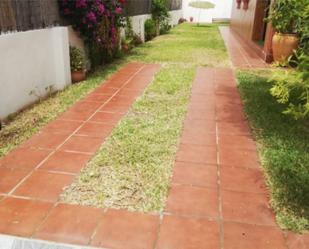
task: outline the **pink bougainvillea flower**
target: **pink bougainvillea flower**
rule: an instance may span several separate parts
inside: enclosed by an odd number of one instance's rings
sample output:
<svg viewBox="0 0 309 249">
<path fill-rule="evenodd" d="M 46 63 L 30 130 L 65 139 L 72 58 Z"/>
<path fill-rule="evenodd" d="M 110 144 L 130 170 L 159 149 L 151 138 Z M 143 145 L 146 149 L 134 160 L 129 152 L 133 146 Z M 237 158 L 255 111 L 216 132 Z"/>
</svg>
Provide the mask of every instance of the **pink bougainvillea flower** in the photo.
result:
<svg viewBox="0 0 309 249">
<path fill-rule="evenodd" d="M 83 8 L 87 7 L 87 5 L 86 0 L 77 0 L 76 3 L 76 8 Z"/>
<path fill-rule="evenodd" d="M 103 4 L 99 4 L 98 7 L 98 12 L 101 14 L 103 14 L 105 10 L 105 8 Z"/>
<path fill-rule="evenodd" d="M 91 21 L 95 23 L 96 21 L 96 14 L 95 16 L 94 12 L 91 11 L 87 13 L 86 17 Z"/>
<path fill-rule="evenodd" d="M 121 14 L 122 12 L 122 8 L 118 7 L 116 7 L 115 11 L 117 14 Z"/>
</svg>

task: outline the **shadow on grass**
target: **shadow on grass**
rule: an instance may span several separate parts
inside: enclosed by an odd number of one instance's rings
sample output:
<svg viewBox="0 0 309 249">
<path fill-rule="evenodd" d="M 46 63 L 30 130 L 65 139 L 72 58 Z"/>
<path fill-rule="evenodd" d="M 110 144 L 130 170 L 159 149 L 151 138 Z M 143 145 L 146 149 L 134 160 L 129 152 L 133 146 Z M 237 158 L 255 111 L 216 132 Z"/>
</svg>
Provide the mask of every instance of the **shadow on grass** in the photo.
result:
<svg viewBox="0 0 309 249">
<path fill-rule="evenodd" d="M 285 106 L 278 104 L 269 92 L 271 86 L 266 79 L 251 73 L 246 73 L 242 72 L 238 74 L 239 86 L 240 91 L 245 104 L 245 110 L 258 140 L 262 145 L 261 152 L 263 164 L 269 180 L 269 184 L 271 189 L 273 206 L 277 213 L 277 217 L 279 222 L 283 227 L 295 230 L 300 230 L 309 229 L 309 133 L 308 129 L 309 125 L 308 121 L 296 121 L 282 113 Z"/>
</svg>

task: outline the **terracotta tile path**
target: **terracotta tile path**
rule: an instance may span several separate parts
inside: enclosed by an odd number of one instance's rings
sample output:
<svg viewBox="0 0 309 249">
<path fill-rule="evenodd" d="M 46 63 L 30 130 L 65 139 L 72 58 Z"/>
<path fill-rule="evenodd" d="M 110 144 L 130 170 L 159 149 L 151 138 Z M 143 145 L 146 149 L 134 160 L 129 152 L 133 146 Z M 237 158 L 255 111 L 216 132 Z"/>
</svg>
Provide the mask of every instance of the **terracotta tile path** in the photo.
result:
<svg viewBox="0 0 309 249">
<path fill-rule="evenodd" d="M 264 68 L 270 66 L 266 62 L 261 59 L 253 49 L 248 44 L 238 37 L 238 35 L 227 26 L 220 26 L 219 29 L 222 37 L 228 50 L 233 66 L 237 68 Z"/>
<path fill-rule="evenodd" d="M 107 82 L 48 125 L 39 133 L 0 161 L 0 233 L 66 243 L 108 248 L 145 249 L 149 248 L 168 249 L 301 249 L 309 248 L 309 236 L 282 232 L 276 224 L 274 215 L 268 204 L 268 196 L 256 151 L 256 146 L 247 123 L 233 73 L 231 69 L 214 69 L 202 68 L 198 69 L 192 90 L 192 94 L 175 163 L 173 175 L 165 210 L 159 214 L 148 214 L 111 209 L 102 209 L 59 203 L 58 198 L 64 187 L 70 184 L 75 176 L 91 157 L 134 101 L 141 93 L 159 69 L 158 65 L 129 64 L 118 72 Z"/>
</svg>

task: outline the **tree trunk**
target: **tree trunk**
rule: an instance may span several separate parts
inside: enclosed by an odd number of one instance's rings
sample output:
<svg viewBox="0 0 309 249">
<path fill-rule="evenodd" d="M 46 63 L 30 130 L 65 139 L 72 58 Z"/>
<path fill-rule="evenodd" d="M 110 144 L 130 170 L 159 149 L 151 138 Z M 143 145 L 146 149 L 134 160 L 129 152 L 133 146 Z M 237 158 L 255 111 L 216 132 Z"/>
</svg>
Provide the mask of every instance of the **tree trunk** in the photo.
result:
<svg viewBox="0 0 309 249">
<path fill-rule="evenodd" d="M 160 24 L 159 20 L 156 20 L 156 35 L 159 36 L 160 34 Z"/>
</svg>

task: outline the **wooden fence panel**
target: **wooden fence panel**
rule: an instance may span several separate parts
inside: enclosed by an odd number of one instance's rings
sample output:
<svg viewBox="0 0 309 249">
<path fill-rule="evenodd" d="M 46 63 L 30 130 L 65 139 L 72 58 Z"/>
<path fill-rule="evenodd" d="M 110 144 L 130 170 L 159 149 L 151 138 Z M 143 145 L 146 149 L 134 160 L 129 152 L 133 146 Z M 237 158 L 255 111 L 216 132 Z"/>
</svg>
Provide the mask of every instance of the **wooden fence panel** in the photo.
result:
<svg viewBox="0 0 309 249">
<path fill-rule="evenodd" d="M 51 26 L 59 25 L 60 19 L 58 4 L 57 0 L 0 0 L 0 32 L 13 31 L 15 30 L 20 31 L 24 31 L 43 28 Z"/>
</svg>

